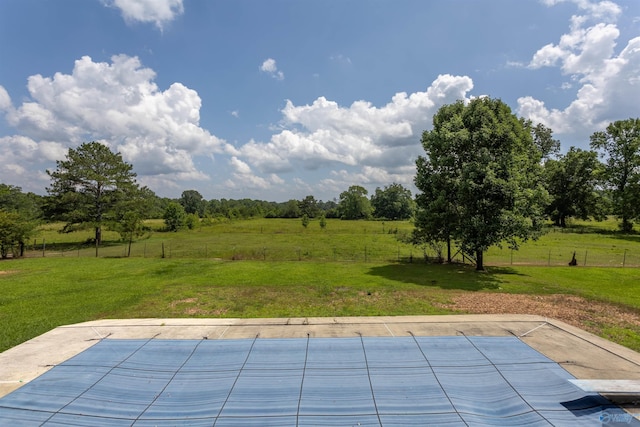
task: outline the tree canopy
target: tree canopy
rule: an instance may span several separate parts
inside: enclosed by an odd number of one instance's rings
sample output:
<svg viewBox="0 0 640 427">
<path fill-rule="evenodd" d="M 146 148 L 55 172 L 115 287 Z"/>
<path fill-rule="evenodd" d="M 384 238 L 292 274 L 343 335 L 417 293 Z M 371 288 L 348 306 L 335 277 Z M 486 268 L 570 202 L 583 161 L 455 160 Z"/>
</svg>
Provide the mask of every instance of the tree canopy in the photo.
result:
<svg viewBox="0 0 640 427">
<path fill-rule="evenodd" d="M 300 211 L 303 216 L 305 215 L 309 218 L 313 218 L 317 216 L 320 210 L 318 207 L 318 203 L 313 195 L 309 195 L 299 202 L 299 207 Z"/>
<path fill-rule="evenodd" d="M 126 201 L 130 194 L 138 189 L 134 173 L 131 165 L 123 161 L 120 153 L 114 153 L 104 144 L 97 142 L 82 143 L 77 149 L 70 148 L 65 160 L 58 160 L 56 171 L 46 171 L 52 180 L 51 186 L 47 188 L 49 195 L 49 210 L 53 216 L 66 222 L 65 231 L 71 231 L 78 227 L 90 226 L 94 228 L 96 245 L 101 244 L 103 224 L 116 219 L 118 205 Z"/>
<path fill-rule="evenodd" d="M 640 219 L 640 118 L 616 121 L 608 125 L 605 131 L 595 132 L 590 139 L 592 149 L 601 150 L 602 156 L 606 158 L 604 175 L 606 184 L 612 192 L 613 206 L 614 212 L 621 220 L 620 228 L 624 232 L 631 232 L 633 228 L 633 221 Z"/>
<path fill-rule="evenodd" d="M 393 183 L 381 189 L 376 187 L 375 193 L 371 196 L 371 204 L 373 208 L 375 217 L 391 220 L 405 220 L 411 218 L 414 212 L 414 202 L 410 190 L 397 183 Z"/>
<path fill-rule="evenodd" d="M 371 217 L 372 209 L 369 199 L 366 197 L 368 192 L 364 187 L 355 185 L 354 186 L 350 186 L 348 190 L 341 193 L 338 205 L 338 211 L 341 218 L 349 220 L 362 219 L 367 219 Z"/>
<path fill-rule="evenodd" d="M 572 147 L 567 153 L 556 160 L 551 158 L 544 163 L 545 177 L 551 198 L 550 203 L 545 211 L 557 226 L 565 227 L 567 218 L 573 217 L 585 220 L 591 218 L 601 221 L 605 216 L 605 208 L 603 195 L 597 189 L 601 180 L 602 165 L 598 160 L 597 152 L 587 151 Z"/>
<path fill-rule="evenodd" d="M 36 219 L 41 215 L 36 196 L 30 193 L 28 194 L 23 193 L 20 187 L 4 184 L 0 184 L 0 256 L 6 259 L 11 252 L 14 257 L 22 256 L 24 249 L 25 242 L 33 233 L 37 225 Z"/>
<path fill-rule="evenodd" d="M 427 156 L 417 159 L 417 174 L 414 182 L 422 193 L 417 198 L 420 212 L 416 235 L 431 239 L 446 239 L 450 236 L 458 242 L 465 253 L 475 255 L 477 270 L 484 269 L 483 254 L 491 246 L 506 243 L 511 247 L 517 249 L 519 242 L 537 236 L 542 224 L 543 211 L 548 195 L 543 186 L 540 163 L 543 153 L 535 144 L 531 133 L 501 100 L 486 98 L 476 98 L 466 105 L 461 101 L 442 107 L 433 118 L 433 130 L 423 132 L 422 143 Z"/>
<path fill-rule="evenodd" d="M 196 190 L 186 190 L 182 192 L 180 199 L 180 203 L 184 209 L 187 214 L 195 214 L 201 217 L 205 215 L 206 202 L 201 194 Z"/>
</svg>

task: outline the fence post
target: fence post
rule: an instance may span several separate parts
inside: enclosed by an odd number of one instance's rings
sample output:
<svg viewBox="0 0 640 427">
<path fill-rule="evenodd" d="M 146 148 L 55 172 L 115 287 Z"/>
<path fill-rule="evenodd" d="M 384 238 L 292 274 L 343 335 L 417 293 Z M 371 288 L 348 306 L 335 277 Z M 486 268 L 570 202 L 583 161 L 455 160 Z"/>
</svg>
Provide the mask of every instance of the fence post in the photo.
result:
<svg viewBox="0 0 640 427">
<path fill-rule="evenodd" d="M 44 238 L 43 237 L 42 253 L 42 257 L 45 257 L 46 246 L 46 242 Z"/>
<path fill-rule="evenodd" d="M 164 260 L 165 256 L 165 251 L 164 242 L 162 242 L 162 257 Z"/>
<path fill-rule="evenodd" d="M 625 249 L 623 257 L 623 261 L 622 266 L 624 269 L 626 262 L 626 257 L 627 249 Z"/>
<path fill-rule="evenodd" d="M 585 253 L 583 266 L 586 266 L 587 264 L 587 256 L 588 250 L 585 250 Z"/>
<path fill-rule="evenodd" d="M 550 266 L 551 252 L 551 250 L 549 250 L 548 257 L 548 266 Z"/>
</svg>

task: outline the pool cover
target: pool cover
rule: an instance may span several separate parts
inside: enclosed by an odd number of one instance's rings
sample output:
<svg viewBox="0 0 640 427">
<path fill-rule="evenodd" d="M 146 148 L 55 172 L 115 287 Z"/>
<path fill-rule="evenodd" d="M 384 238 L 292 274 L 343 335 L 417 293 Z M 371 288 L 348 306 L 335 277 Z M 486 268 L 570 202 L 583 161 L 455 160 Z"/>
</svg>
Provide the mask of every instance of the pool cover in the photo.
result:
<svg viewBox="0 0 640 427">
<path fill-rule="evenodd" d="M 0 400 L 0 425 L 66 426 L 330 426 L 491 425 L 598 425 L 640 425 L 637 421 L 602 397 L 585 393 L 566 380 L 574 377 L 558 365 L 515 337 L 407 337 L 384 337 L 206 340 L 127 340 L 105 339 Z"/>
</svg>

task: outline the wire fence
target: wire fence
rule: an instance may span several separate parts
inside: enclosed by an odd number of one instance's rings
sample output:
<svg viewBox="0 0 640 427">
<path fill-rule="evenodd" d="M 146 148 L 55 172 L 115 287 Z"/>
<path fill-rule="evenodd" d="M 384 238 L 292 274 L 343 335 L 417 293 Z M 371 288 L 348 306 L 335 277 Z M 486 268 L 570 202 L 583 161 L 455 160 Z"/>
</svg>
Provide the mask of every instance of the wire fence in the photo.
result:
<svg viewBox="0 0 640 427">
<path fill-rule="evenodd" d="M 442 255 L 428 249 L 401 243 L 394 245 L 385 242 L 367 241 L 358 246 L 321 243 L 304 245 L 260 244 L 246 244 L 239 240 L 237 244 L 209 242 L 191 242 L 187 240 L 171 241 L 154 241 L 135 241 L 131 244 L 109 242 L 98 248 L 88 245 L 70 246 L 44 242 L 32 245 L 25 250 L 24 257 L 80 257 L 125 258 L 207 259 L 237 261 L 245 260 L 260 261 L 322 261 L 432 263 L 443 262 Z M 510 265 L 548 266 L 609 267 L 640 267 L 640 249 L 637 244 L 629 248 L 607 247 L 531 246 L 518 250 L 491 248 L 484 256 L 485 265 L 505 266 Z M 454 248 L 452 261 L 457 263 L 474 264 L 474 260 Z"/>
</svg>

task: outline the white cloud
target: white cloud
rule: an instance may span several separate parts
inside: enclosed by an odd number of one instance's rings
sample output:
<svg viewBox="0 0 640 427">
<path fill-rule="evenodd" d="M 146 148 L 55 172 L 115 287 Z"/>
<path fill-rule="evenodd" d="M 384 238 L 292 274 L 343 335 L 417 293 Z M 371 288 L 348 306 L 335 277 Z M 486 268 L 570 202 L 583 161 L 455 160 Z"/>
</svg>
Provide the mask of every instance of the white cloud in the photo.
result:
<svg viewBox="0 0 640 427">
<path fill-rule="evenodd" d="M 560 3 L 570 2 L 575 4 L 581 10 L 587 12 L 588 16 L 600 20 L 611 21 L 616 19 L 622 12 L 620 6 L 613 2 L 608 0 L 599 1 L 587 0 L 542 0 L 543 3 L 548 6 L 553 6 Z"/>
<path fill-rule="evenodd" d="M 236 118 L 239 118 L 240 115 L 238 110 L 234 110 L 230 112 L 231 115 Z"/>
<path fill-rule="evenodd" d="M 64 158 L 68 150 L 62 144 L 51 141 L 43 141 L 37 142 L 30 138 L 20 135 L 0 137 L 0 151 L 2 155 L 2 166 L 0 170 L 0 182 L 13 183 L 20 186 L 25 191 L 31 191 L 39 193 L 49 184 L 50 179 L 44 172 L 47 166 L 56 160 Z"/>
<path fill-rule="evenodd" d="M 284 75 L 282 71 L 279 71 L 275 60 L 271 58 L 269 58 L 264 61 L 260 67 L 259 66 L 260 71 L 264 72 L 270 75 L 274 78 L 278 80 L 284 80 Z"/>
<path fill-rule="evenodd" d="M 289 100 L 282 111 L 283 119 L 281 124 L 284 128 L 272 136 L 269 142 L 251 141 L 239 149 L 244 159 L 264 173 L 282 173 L 301 168 L 313 170 L 330 164 L 377 169 L 391 171 L 400 170 L 408 165 L 412 166 L 415 159 L 421 152 L 419 140 L 423 130 L 430 128 L 433 115 L 440 106 L 466 98 L 473 85 L 472 79 L 465 76 L 440 75 L 426 91 L 409 94 L 403 92 L 395 94 L 385 106 L 377 107 L 366 101 L 357 101 L 346 108 L 321 96 L 309 105 L 296 106 Z M 404 176 L 408 172 L 404 170 L 400 173 Z"/>
<path fill-rule="evenodd" d="M 243 189 L 269 188 L 268 185 L 276 186 L 281 179 L 276 174 L 334 168 L 330 177 L 321 180 L 313 190 L 303 180 L 295 180 L 288 190 L 301 194 L 338 194 L 355 182 L 370 188 L 396 182 L 411 187 L 415 173 L 415 158 L 423 153 L 420 143 L 421 132 L 430 128 L 433 114 L 443 105 L 460 100 L 469 100 L 468 94 L 474 86 L 470 77 L 462 76 L 440 75 L 425 91 L 408 94 L 403 92 L 395 94 L 387 104 L 379 107 L 365 101 L 357 101 L 348 106 L 342 106 L 321 96 L 310 104 L 297 106 L 288 100 L 282 111 L 282 120 L 278 126 L 273 128 L 275 132 L 267 142 L 251 140 L 239 149 L 239 154 L 230 161 L 236 171 L 225 185 Z M 253 174 L 253 168 L 268 177 L 261 180 Z"/>
<path fill-rule="evenodd" d="M 114 149 L 121 152 L 125 160 L 133 164 L 139 175 L 152 175 L 163 176 L 166 180 L 207 179 L 207 175 L 197 169 L 193 160 L 193 156 L 211 156 L 215 153 L 234 152 L 233 148 L 199 126 L 201 101 L 197 92 L 179 83 L 174 83 L 164 91 L 160 90 L 154 82 L 155 74 L 153 70 L 143 67 L 137 57 L 120 55 L 112 57 L 112 63 L 94 62 L 87 56 L 77 60 L 71 74 L 56 73 L 53 77 L 31 76 L 28 80 L 29 99 L 16 108 L 12 106 L 5 108 L 7 122 L 32 141 L 50 141 L 65 147 L 75 146 L 84 141 L 102 140 Z M 44 160 L 53 160 L 44 152 L 35 152 Z M 4 96 L 0 90 L 0 102 Z M 63 158 L 58 151 L 57 158 Z"/>
<path fill-rule="evenodd" d="M 12 102 L 10 97 L 8 93 L 5 88 L 1 85 L 0 86 L 0 111 L 2 111 L 6 112 L 12 109 Z"/>
<path fill-rule="evenodd" d="M 227 189 L 239 190 L 253 192 L 262 190 L 271 189 L 275 186 L 283 184 L 285 181 L 275 174 L 268 174 L 266 178 L 254 174 L 250 166 L 245 162 L 233 155 L 229 161 L 229 164 L 233 170 L 232 174 L 232 178 L 225 181 L 224 186 Z"/>
<path fill-rule="evenodd" d="M 329 59 L 335 62 L 347 65 L 351 65 L 352 63 L 351 58 L 345 55 L 341 54 L 336 54 L 338 55 L 333 55 L 329 57 Z"/>
<path fill-rule="evenodd" d="M 128 22 L 132 22 L 136 21 L 146 23 L 154 23 L 158 28 L 162 29 L 165 24 L 173 20 L 184 12 L 183 0 L 103 0 L 103 4 L 120 9 L 124 19 Z"/>
<path fill-rule="evenodd" d="M 640 37 L 632 38 L 620 52 L 616 54 L 616 46 L 621 33 L 614 22 L 621 13 L 620 7 L 611 1 L 569 0 L 546 0 L 545 4 L 551 6 L 564 1 L 575 3 L 585 14 L 571 17 L 569 32 L 561 36 L 558 44 L 549 44 L 539 49 L 533 56 L 528 68 L 535 69 L 543 67 L 559 67 L 563 74 L 570 76 L 571 81 L 581 85 L 577 91 L 575 99 L 564 109 L 548 109 L 543 102 L 529 96 L 518 98 L 518 113 L 523 116 L 542 123 L 550 127 L 558 134 L 572 134 L 579 139 L 588 140 L 589 135 L 595 131 L 603 128 L 611 121 L 640 115 L 640 107 L 637 101 L 640 97 Z M 569 87 L 565 82 L 563 88 Z"/>
<path fill-rule="evenodd" d="M 249 174 L 251 173 L 251 169 L 249 165 L 236 157 L 237 156 L 232 156 L 231 160 L 230 158 L 230 163 L 237 173 L 242 174 Z"/>
</svg>

